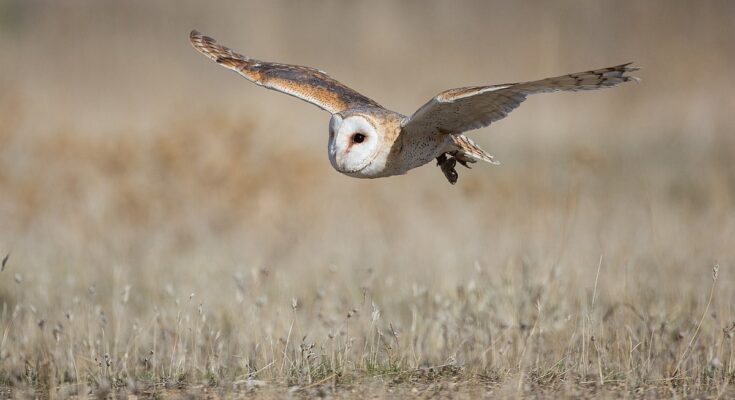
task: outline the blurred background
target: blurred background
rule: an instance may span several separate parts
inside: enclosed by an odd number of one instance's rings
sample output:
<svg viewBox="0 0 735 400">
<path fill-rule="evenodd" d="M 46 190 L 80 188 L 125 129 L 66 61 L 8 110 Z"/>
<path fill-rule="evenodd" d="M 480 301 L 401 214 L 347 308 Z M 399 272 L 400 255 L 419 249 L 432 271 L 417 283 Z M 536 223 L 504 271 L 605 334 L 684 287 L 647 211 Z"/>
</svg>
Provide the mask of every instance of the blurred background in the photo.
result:
<svg viewBox="0 0 735 400">
<path fill-rule="evenodd" d="M 0 283 L 0 298 L 10 304 L 30 298 L 46 319 L 59 318 L 53 305 L 72 304 L 74 295 L 95 286 L 102 305 L 111 303 L 123 287 L 131 286 L 131 303 L 142 316 L 166 293 L 194 294 L 217 315 L 238 314 L 244 298 L 237 288 L 238 277 L 277 276 L 253 297 L 288 311 L 295 297 L 308 308 L 326 293 L 341 300 L 330 305 L 340 315 L 370 292 L 387 317 L 409 325 L 411 296 L 419 292 L 452 293 L 481 269 L 503 287 L 546 284 L 553 275 L 561 294 L 581 299 L 589 295 L 601 255 L 600 302 L 624 298 L 649 299 L 647 312 L 687 294 L 695 306 L 710 283 L 711 265 L 735 263 L 735 95 L 735 3 L 728 1 L 514 1 L 327 1 L 211 2 L 189 1 L 0 1 L 0 13 L 0 252 L 13 252 Z M 437 93 L 448 88 L 538 79 L 633 61 L 643 82 L 604 91 L 533 96 L 506 119 L 469 135 L 503 164 L 499 167 L 478 164 L 471 170 L 461 170 L 458 185 L 450 186 L 436 166 L 427 165 L 401 177 L 358 181 L 333 171 L 326 155 L 328 114 L 305 102 L 256 86 L 207 60 L 190 46 L 187 33 L 194 28 L 253 58 L 317 67 L 389 108 L 408 115 Z M 516 325 L 534 313 L 532 299 L 520 306 L 508 295 L 492 312 Z M 723 290 L 722 307 L 733 303 L 735 290 Z M 722 283 L 733 287 L 732 273 Z"/>
</svg>

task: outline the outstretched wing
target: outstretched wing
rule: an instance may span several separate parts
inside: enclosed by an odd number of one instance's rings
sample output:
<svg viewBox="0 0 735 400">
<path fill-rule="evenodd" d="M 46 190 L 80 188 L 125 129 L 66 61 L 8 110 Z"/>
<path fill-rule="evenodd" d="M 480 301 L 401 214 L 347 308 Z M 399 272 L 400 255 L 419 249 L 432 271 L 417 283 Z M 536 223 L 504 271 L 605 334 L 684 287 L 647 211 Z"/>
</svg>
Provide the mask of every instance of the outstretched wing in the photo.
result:
<svg viewBox="0 0 735 400">
<path fill-rule="evenodd" d="M 261 86 L 288 94 L 313 104 L 333 114 L 347 109 L 367 106 L 380 107 L 377 103 L 346 86 L 319 70 L 302 66 L 274 63 L 252 59 L 237 53 L 228 48 L 218 44 L 215 39 L 203 35 L 194 29 L 190 34 L 190 43 L 200 52 L 224 67 L 234 70 L 249 80 Z"/>
<path fill-rule="evenodd" d="M 503 118 L 525 100 L 530 94 L 560 91 L 569 91 L 592 90 L 614 86 L 638 78 L 625 75 L 638 69 L 628 63 L 612 67 L 528 82 L 489 86 L 467 87 L 447 90 L 439 94 L 416 111 L 404 124 L 404 130 L 414 134 L 430 134 L 434 133 L 455 134 L 484 127 Z"/>
</svg>

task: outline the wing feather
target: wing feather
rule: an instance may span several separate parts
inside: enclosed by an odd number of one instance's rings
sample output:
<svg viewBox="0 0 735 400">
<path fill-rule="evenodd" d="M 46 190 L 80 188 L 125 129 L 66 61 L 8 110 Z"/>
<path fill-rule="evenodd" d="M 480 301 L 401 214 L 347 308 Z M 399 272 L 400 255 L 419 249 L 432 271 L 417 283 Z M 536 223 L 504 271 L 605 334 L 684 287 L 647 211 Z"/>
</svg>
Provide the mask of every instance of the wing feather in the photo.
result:
<svg viewBox="0 0 735 400">
<path fill-rule="evenodd" d="M 194 29 L 190 34 L 190 41 L 194 48 L 206 56 L 224 67 L 234 70 L 247 79 L 261 86 L 293 96 L 313 104 L 333 114 L 352 108 L 367 107 L 381 107 L 380 105 L 329 76 L 324 72 L 313 68 L 295 65 L 283 64 L 261 61 L 249 58 L 217 43 L 215 39 L 204 35 Z"/>
<path fill-rule="evenodd" d="M 639 79 L 625 74 L 639 69 L 628 63 L 612 67 L 527 82 L 489 86 L 477 86 L 453 89 L 442 92 L 421 107 L 404 123 L 404 130 L 416 134 L 432 134 L 436 133 L 455 134 L 484 127 L 503 118 L 522 103 L 531 94 L 561 91 L 570 91 L 593 90 L 615 86 L 628 81 Z"/>
</svg>

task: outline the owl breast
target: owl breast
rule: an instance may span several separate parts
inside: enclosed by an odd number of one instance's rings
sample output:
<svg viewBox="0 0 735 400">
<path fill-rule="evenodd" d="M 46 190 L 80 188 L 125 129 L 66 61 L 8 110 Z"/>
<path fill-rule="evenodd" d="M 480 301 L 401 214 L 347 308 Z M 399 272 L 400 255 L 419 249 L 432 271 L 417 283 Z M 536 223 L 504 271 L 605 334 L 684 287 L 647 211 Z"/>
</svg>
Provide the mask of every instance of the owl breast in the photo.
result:
<svg viewBox="0 0 735 400">
<path fill-rule="evenodd" d="M 400 154 L 396 155 L 396 166 L 405 173 L 410 170 L 431 162 L 446 151 L 449 144 L 447 141 L 448 135 L 407 135 L 403 134 L 397 142 L 402 142 Z"/>
</svg>

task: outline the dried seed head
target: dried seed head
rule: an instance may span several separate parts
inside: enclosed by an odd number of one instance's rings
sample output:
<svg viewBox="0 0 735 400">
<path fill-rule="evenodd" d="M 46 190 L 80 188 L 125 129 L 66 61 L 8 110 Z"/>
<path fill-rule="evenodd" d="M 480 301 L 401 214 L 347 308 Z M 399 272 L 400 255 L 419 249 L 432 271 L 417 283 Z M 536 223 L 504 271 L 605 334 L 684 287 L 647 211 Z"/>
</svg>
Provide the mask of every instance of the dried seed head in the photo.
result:
<svg viewBox="0 0 735 400">
<path fill-rule="evenodd" d="M 55 327 L 54 327 L 52 331 L 55 340 L 57 343 L 60 339 L 60 337 L 63 332 L 63 326 L 61 323 L 57 323 Z"/>
<path fill-rule="evenodd" d="M 122 304 L 126 304 L 127 303 L 129 299 L 129 295 L 131 287 L 130 285 L 126 285 L 123 290 L 121 294 L 122 296 Z"/>
<path fill-rule="evenodd" d="M 735 321 L 728 326 L 724 328 L 723 329 L 723 333 L 726 337 L 731 338 L 733 337 L 733 331 L 735 331 Z"/>
<path fill-rule="evenodd" d="M 7 253 L 2 260 L 1 264 L 0 265 L 0 272 L 2 272 L 5 270 L 10 254 L 11 253 Z"/>
<path fill-rule="evenodd" d="M 373 323 L 377 321 L 380 317 L 380 312 L 379 308 L 374 304 L 376 303 L 372 303 L 372 309 L 373 307 L 372 316 L 371 314 Z"/>
<path fill-rule="evenodd" d="M 396 340 L 398 339 L 399 333 L 394 327 L 391 322 L 389 325 L 391 333 Z"/>
</svg>

